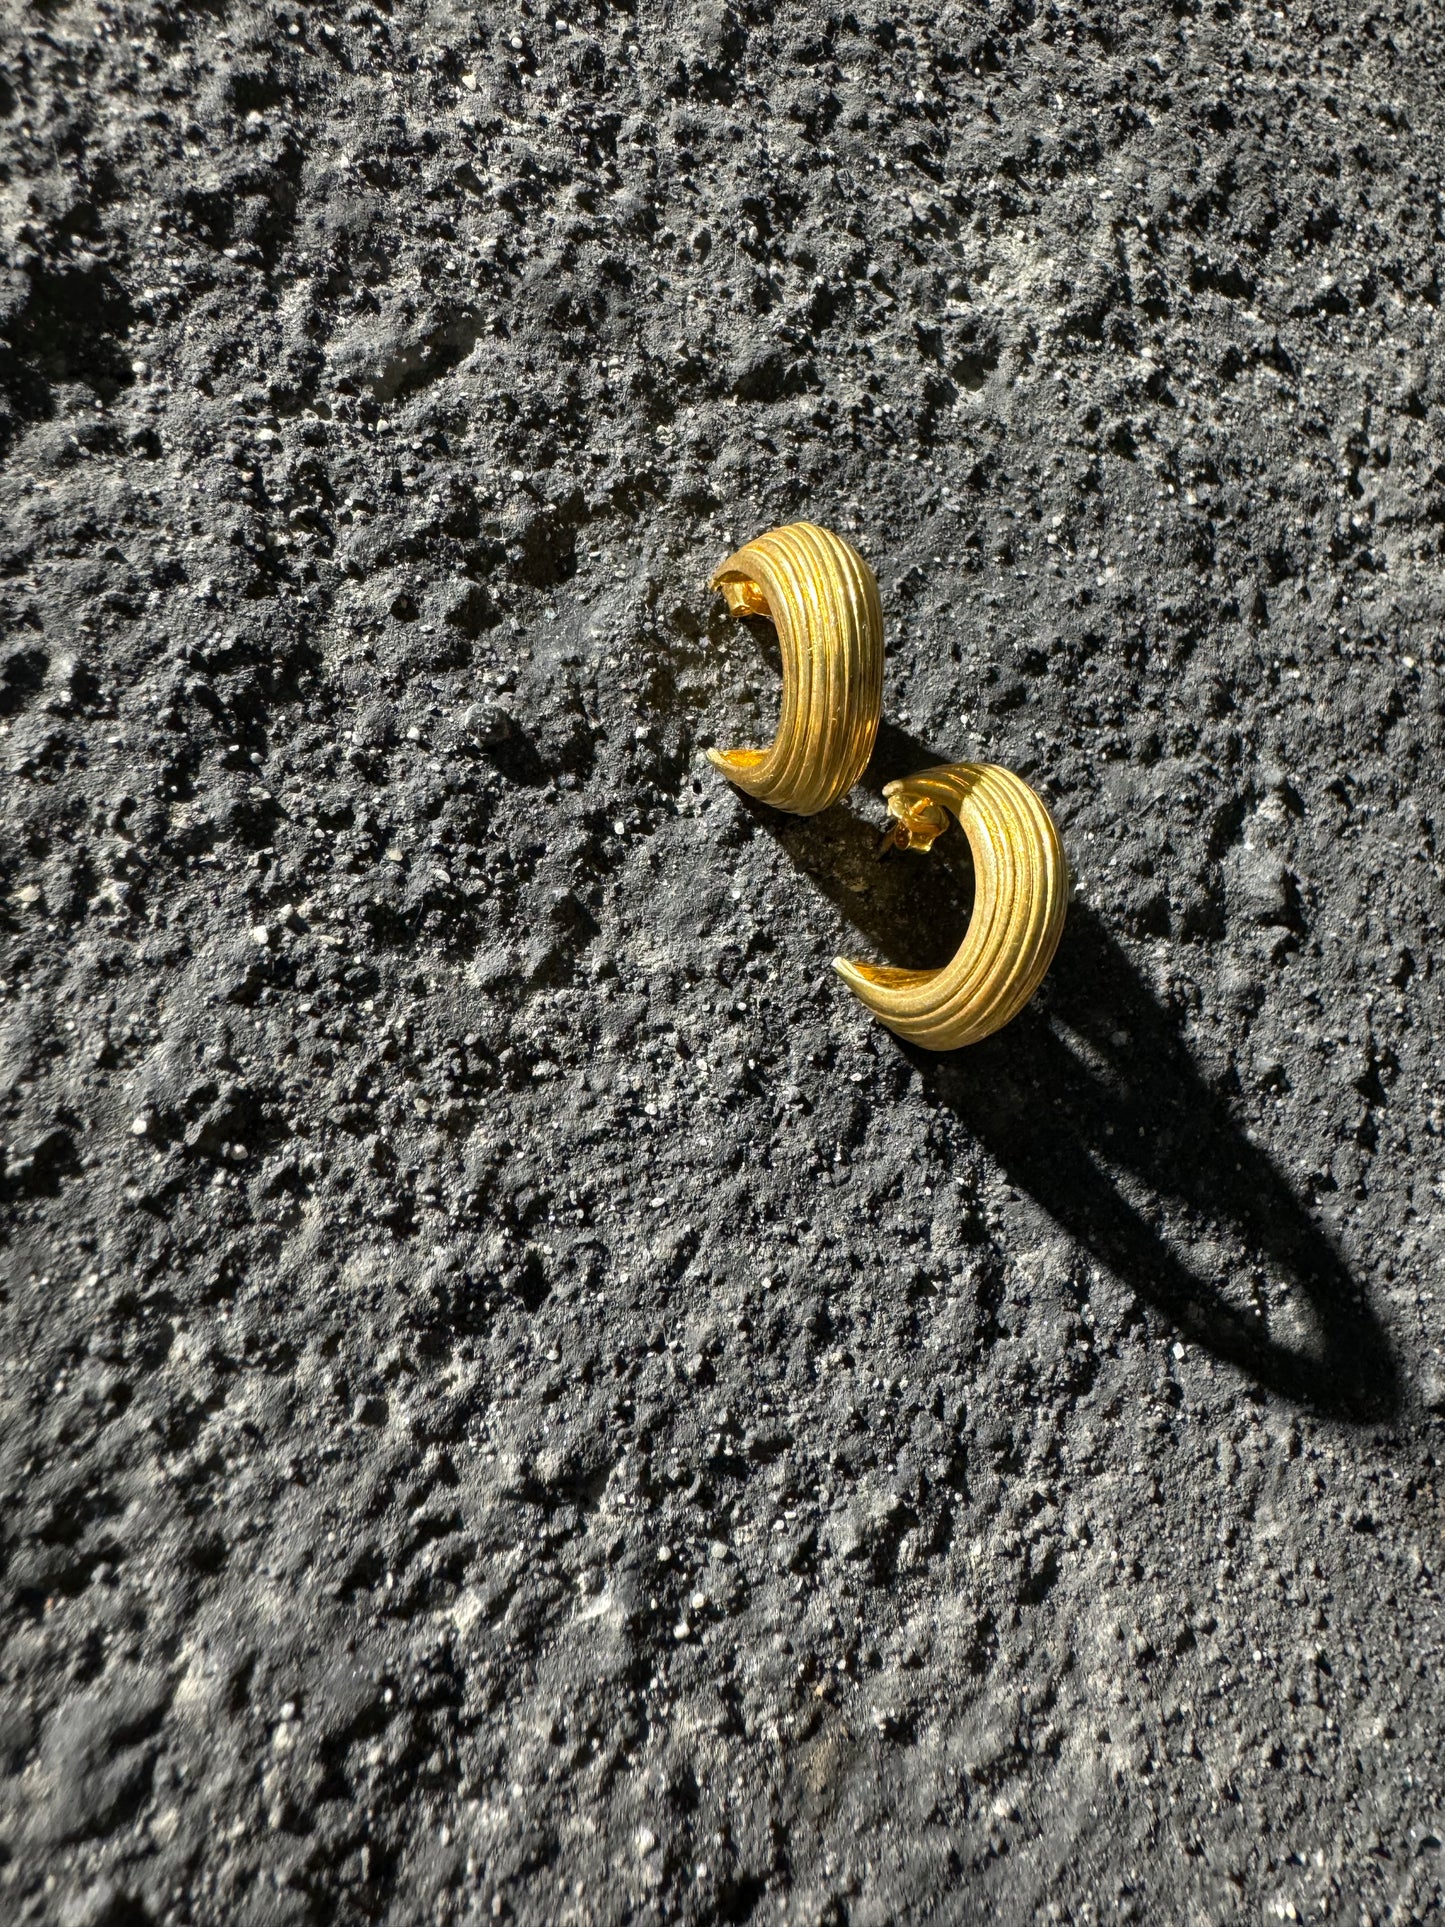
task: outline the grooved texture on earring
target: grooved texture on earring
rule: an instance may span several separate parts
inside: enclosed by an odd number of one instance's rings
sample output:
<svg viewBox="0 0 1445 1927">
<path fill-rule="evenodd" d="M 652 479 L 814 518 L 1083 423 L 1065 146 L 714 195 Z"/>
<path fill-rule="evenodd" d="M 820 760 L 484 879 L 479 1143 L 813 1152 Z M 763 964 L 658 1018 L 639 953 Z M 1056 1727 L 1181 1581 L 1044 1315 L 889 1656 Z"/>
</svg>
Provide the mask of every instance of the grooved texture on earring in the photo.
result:
<svg viewBox="0 0 1445 1927">
<path fill-rule="evenodd" d="M 710 586 L 723 592 L 731 613 L 769 616 L 776 627 L 782 656 L 783 696 L 777 735 L 770 749 L 708 750 L 709 759 L 737 786 L 771 806 L 808 816 L 826 808 L 849 790 L 862 774 L 872 752 L 881 712 L 883 676 L 883 618 L 874 571 L 846 540 L 816 525 L 801 522 L 776 529 L 744 545 L 715 572 Z"/>
<path fill-rule="evenodd" d="M 1011 772 L 995 765 L 957 764 L 927 770 L 884 788 L 891 812 L 905 828 L 921 804 L 934 803 L 952 812 L 966 833 L 975 864 L 975 903 L 964 941 L 952 961 L 938 970 L 916 970 L 835 959 L 835 968 L 862 1002 L 900 1037 L 932 1050 L 948 1050 L 978 1041 L 1010 1022 L 1033 996 L 1052 961 L 1064 923 L 1069 885 L 1068 867 L 1055 825 L 1035 791 Z"/>
</svg>

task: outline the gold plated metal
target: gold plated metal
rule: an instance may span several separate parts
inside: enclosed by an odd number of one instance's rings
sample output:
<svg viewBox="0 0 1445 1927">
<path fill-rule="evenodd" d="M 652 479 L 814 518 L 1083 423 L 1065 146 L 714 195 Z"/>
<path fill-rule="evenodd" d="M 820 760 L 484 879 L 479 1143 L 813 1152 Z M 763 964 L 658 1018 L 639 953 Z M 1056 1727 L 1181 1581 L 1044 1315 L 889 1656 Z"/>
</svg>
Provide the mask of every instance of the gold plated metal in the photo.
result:
<svg viewBox="0 0 1445 1927">
<path fill-rule="evenodd" d="M 874 571 L 847 541 L 820 526 L 801 522 L 778 528 L 744 545 L 717 569 L 710 586 L 723 592 L 730 614 L 768 616 L 776 626 L 782 658 L 783 694 L 777 735 L 770 749 L 708 750 L 709 759 L 737 786 L 773 807 L 808 816 L 827 808 L 856 783 L 871 756 L 881 712 L 883 676 L 883 619 Z"/>
<path fill-rule="evenodd" d="M 835 968 L 863 1003 L 900 1037 L 932 1050 L 949 1050 L 977 1041 L 998 1030 L 1021 1011 L 1041 983 L 1055 952 L 1064 923 L 1069 884 L 1068 867 L 1054 823 L 1036 792 L 1011 772 L 995 765 L 957 764 L 929 769 L 886 786 L 884 794 L 896 823 L 889 839 L 900 848 L 927 851 L 948 826 L 951 811 L 967 835 L 975 865 L 975 906 L 962 944 L 951 962 L 938 970 L 916 970 L 835 959 Z"/>
</svg>

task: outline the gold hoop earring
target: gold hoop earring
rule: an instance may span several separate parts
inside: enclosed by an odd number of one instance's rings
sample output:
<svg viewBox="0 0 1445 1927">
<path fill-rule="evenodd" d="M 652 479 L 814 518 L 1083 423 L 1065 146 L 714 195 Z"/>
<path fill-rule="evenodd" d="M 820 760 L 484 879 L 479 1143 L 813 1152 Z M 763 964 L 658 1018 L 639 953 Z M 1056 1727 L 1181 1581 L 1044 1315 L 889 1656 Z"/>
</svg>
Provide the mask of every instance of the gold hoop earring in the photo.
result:
<svg viewBox="0 0 1445 1927">
<path fill-rule="evenodd" d="M 883 622 L 877 583 L 872 569 L 849 543 L 826 529 L 801 521 L 774 530 L 747 543 L 718 568 L 709 586 L 722 591 L 731 615 L 766 615 L 775 625 L 782 655 L 783 695 L 777 735 L 770 749 L 708 750 L 709 759 L 740 789 L 777 808 L 808 816 L 827 808 L 856 783 L 871 756 L 881 713 L 883 676 Z"/>
<path fill-rule="evenodd" d="M 975 865 L 975 906 L 962 944 L 952 961 L 939 970 L 906 969 L 835 959 L 835 968 L 862 1002 L 900 1037 L 932 1050 L 949 1050 L 978 1041 L 1010 1022 L 1033 996 L 1051 963 L 1063 928 L 1069 884 L 1068 867 L 1054 822 L 1036 792 L 1010 771 L 994 765 L 958 764 L 930 769 L 885 787 L 890 813 L 897 821 L 891 840 L 900 848 L 927 851 L 947 827 L 950 810 L 967 835 Z"/>
</svg>

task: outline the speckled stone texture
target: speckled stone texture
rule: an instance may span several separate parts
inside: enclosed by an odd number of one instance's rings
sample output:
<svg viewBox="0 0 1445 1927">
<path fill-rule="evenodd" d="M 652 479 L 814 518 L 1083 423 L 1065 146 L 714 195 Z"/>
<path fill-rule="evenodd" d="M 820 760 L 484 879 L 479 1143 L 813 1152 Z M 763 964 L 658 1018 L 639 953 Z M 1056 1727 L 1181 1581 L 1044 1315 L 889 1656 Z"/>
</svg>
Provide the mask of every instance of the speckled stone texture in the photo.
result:
<svg viewBox="0 0 1445 1927">
<path fill-rule="evenodd" d="M 0 1918 L 19 1927 L 474 1923 L 1405 1922 L 1442 1907 L 1442 1230 L 1445 1039 L 1439 995 L 1445 368 L 1440 309 L 1445 33 L 1438 5 L 1133 4 L 513 6 L 0 2 Z M 1063 945 L 1041 996 L 998 1038 L 947 1059 L 901 1048 L 829 973 L 834 952 L 923 965 L 952 953 L 972 889 L 965 849 L 879 857 L 885 780 L 958 758 L 1008 764 L 1047 798 L 1077 880 Z M 887 621 L 886 724 L 862 787 L 812 821 L 745 805 L 705 763 L 705 746 L 768 740 L 778 697 L 771 631 L 726 619 L 706 580 L 736 542 L 801 515 L 845 532 L 878 569 Z"/>
</svg>

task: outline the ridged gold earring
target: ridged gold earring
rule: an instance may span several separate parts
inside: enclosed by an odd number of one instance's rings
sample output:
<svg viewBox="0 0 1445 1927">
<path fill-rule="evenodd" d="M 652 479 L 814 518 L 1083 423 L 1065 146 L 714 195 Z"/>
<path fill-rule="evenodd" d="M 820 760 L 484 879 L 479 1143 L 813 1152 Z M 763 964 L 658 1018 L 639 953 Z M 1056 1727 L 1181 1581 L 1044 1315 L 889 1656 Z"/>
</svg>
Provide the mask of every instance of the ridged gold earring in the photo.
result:
<svg viewBox="0 0 1445 1927">
<path fill-rule="evenodd" d="M 862 1002 L 900 1037 L 931 1050 L 949 1050 L 980 1040 L 1005 1025 L 1022 1010 L 1040 984 L 1055 953 L 1065 918 L 1070 875 L 1057 831 L 1042 801 L 1026 783 L 1006 769 L 993 765 L 958 764 L 934 768 L 886 786 L 884 794 L 896 825 L 891 838 L 900 848 L 926 851 L 948 826 L 950 810 L 968 837 L 975 865 L 975 903 L 964 941 L 952 961 L 938 970 L 906 969 L 835 959 L 835 968 Z"/>
<path fill-rule="evenodd" d="M 709 759 L 738 787 L 776 808 L 808 816 L 829 807 L 858 781 L 871 756 L 881 713 L 883 677 L 883 622 L 877 583 L 872 569 L 846 540 L 816 525 L 801 522 L 778 528 L 745 544 L 716 570 L 710 586 L 723 592 L 730 614 L 768 616 L 776 626 L 782 658 L 783 694 L 777 735 L 770 749 L 708 750 Z"/>
</svg>

